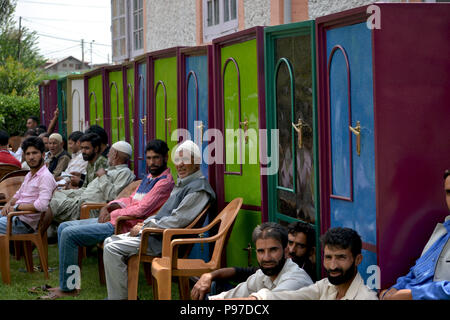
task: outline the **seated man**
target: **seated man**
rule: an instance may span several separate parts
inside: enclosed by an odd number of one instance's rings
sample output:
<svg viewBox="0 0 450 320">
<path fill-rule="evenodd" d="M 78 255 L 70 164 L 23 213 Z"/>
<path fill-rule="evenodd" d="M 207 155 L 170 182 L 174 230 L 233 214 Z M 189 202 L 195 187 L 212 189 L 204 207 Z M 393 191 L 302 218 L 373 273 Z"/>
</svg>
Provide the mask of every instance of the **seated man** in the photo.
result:
<svg viewBox="0 0 450 320">
<path fill-rule="evenodd" d="M 83 174 L 74 172 L 70 179 L 70 185 L 67 187 L 71 189 L 84 188 L 97 177 L 96 172 L 101 168 L 105 168 L 108 166 L 107 162 L 107 158 L 101 154 L 101 139 L 97 134 L 93 133 L 89 133 L 87 134 L 83 134 L 79 140 L 83 159 L 88 162 L 86 169 L 86 173 L 84 176 Z"/>
<path fill-rule="evenodd" d="M 108 137 L 107 133 L 104 128 L 101 127 L 101 126 L 93 124 L 89 128 L 85 130 L 85 133 L 95 133 L 100 136 L 101 141 L 101 145 L 100 150 L 101 148 L 101 154 L 106 157 L 109 151 L 110 147 L 108 144 Z"/>
<path fill-rule="evenodd" d="M 86 169 L 88 162 L 84 160 L 81 150 L 81 144 L 79 140 L 83 134 L 81 131 L 74 131 L 69 135 L 68 142 L 68 149 L 72 152 L 71 159 L 67 167 L 56 180 L 60 184 L 65 184 L 70 182 L 70 177 L 75 173 L 86 174 Z"/>
<path fill-rule="evenodd" d="M 64 143 L 62 136 L 58 133 L 54 133 L 49 136 L 49 141 L 48 145 L 49 147 L 50 155 L 48 159 L 48 169 L 53 175 L 56 180 L 61 174 L 67 167 L 70 160 L 70 155 L 63 148 Z"/>
<path fill-rule="evenodd" d="M 445 219 L 444 223 L 438 223 L 435 228 L 423 251 L 421 256 L 416 262 L 407 275 L 398 278 L 396 284 L 390 288 L 381 292 L 380 296 L 382 300 L 450 300 L 450 214 Z M 448 210 L 450 210 L 450 170 L 446 170 L 444 174 L 444 186 Z"/>
<path fill-rule="evenodd" d="M 315 253 L 315 231 L 313 227 L 306 223 L 301 221 L 297 221 L 288 224 L 288 243 L 286 248 L 287 252 L 285 254 L 287 258 L 291 258 L 298 266 L 306 271 L 312 280 L 316 279 L 316 272 L 315 267 L 309 258 Z M 248 277 L 255 273 L 259 269 L 256 267 L 241 268 L 239 267 L 220 268 L 210 273 L 204 273 L 199 279 L 191 291 L 191 298 L 194 300 L 203 300 L 209 291 L 214 295 L 232 288 L 230 281 L 241 282 L 246 281 Z"/>
<path fill-rule="evenodd" d="M 362 260 L 361 247 L 362 249 L 362 242 L 360 237 L 357 232 L 349 228 L 344 228 L 339 227 L 329 229 L 322 237 L 322 243 L 324 250 L 323 265 L 328 277 L 323 279 L 309 286 L 293 291 L 289 291 L 275 292 L 265 289 L 251 295 L 248 299 L 251 300 L 351 300 L 377 300 L 377 296 L 375 292 L 369 289 L 365 284 L 357 269 Z"/>
<path fill-rule="evenodd" d="M 52 195 L 53 191 L 56 187 L 56 183 L 53 177 L 44 164 L 44 145 L 41 139 L 37 137 L 31 137 L 22 142 L 22 149 L 24 154 L 25 160 L 30 168 L 30 172 L 27 173 L 20 188 L 2 210 L 0 220 L 0 234 L 6 234 L 7 216 L 9 212 L 20 211 L 30 211 L 41 212 L 47 210 L 48 205 Z M 35 214 L 29 214 L 13 217 L 12 222 L 12 234 L 32 233 L 37 229 L 41 214 L 37 213 Z"/>
<path fill-rule="evenodd" d="M 74 190 L 63 190 L 55 192 L 50 202 L 49 209 L 53 215 L 52 223 L 48 231 L 48 236 L 52 237 L 56 236 L 56 229 L 59 224 L 65 221 L 75 220 L 79 219 L 82 204 L 91 202 L 96 203 L 106 203 L 115 199 L 120 192 L 135 179 L 135 176 L 129 168 L 127 164 L 132 154 L 132 148 L 130 144 L 124 141 L 118 141 L 112 146 L 108 156 L 108 160 L 109 166 L 107 171 L 102 167 L 96 172 L 97 177 L 87 187 Z"/>
<path fill-rule="evenodd" d="M 269 222 L 261 224 L 255 228 L 252 235 L 252 239 L 255 244 L 257 258 L 260 269 L 254 274 L 249 277 L 246 281 L 241 283 L 236 287 L 228 291 L 209 297 L 210 300 L 221 299 L 243 298 L 264 289 L 272 292 L 276 292 L 288 290 L 294 290 L 308 286 L 313 283 L 308 274 L 290 259 L 285 259 L 285 251 L 288 241 L 288 234 L 286 229 L 277 223 Z"/>
<path fill-rule="evenodd" d="M 21 167 L 21 163 L 9 152 L 8 147 L 9 135 L 7 132 L 0 130 L 0 163 L 4 164 L 8 164 L 16 166 L 17 166 L 19 170 Z"/>
<path fill-rule="evenodd" d="M 68 282 L 72 274 L 69 269 L 70 266 L 77 264 L 77 254 L 79 246 L 90 246 L 101 242 L 106 238 L 114 234 L 116 221 L 119 216 L 131 216 L 136 218 L 136 220 L 128 220 L 131 226 L 156 213 L 159 208 L 166 202 L 174 186 L 174 182 L 170 170 L 167 166 L 168 154 L 168 148 L 166 143 L 161 140 L 151 140 L 146 147 L 146 156 L 147 164 L 150 174 L 142 180 L 139 186 L 130 197 L 118 199 L 111 202 L 101 209 L 99 219 L 95 218 L 65 222 L 59 226 L 58 231 L 59 259 L 60 259 L 59 270 L 60 288 L 49 288 L 50 294 L 41 298 L 48 299 L 55 299 L 64 296 L 70 296 L 77 295 L 79 291 L 77 289 L 69 288 Z M 114 150 L 115 144 L 110 149 Z"/>
<path fill-rule="evenodd" d="M 202 174 L 200 170 L 201 158 L 201 153 L 197 145 L 188 140 L 179 145 L 175 151 L 174 160 L 178 175 L 177 182 L 167 201 L 161 208 L 155 216 L 151 216 L 142 223 L 137 224 L 128 234 L 114 235 L 106 239 L 104 243 L 104 264 L 108 295 L 108 299 L 114 300 L 119 299 L 127 299 L 128 295 L 127 282 L 128 276 L 127 271 L 127 258 L 139 252 L 141 237 L 140 238 L 141 229 L 146 227 L 157 228 L 183 228 L 190 224 L 205 207 L 209 203 L 215 199 L 215 194 L 206 178 Z M 147 254 L 154 256 L 160 256 L 162 248 L 162 236 L 149 236 Z"/>
</svg>

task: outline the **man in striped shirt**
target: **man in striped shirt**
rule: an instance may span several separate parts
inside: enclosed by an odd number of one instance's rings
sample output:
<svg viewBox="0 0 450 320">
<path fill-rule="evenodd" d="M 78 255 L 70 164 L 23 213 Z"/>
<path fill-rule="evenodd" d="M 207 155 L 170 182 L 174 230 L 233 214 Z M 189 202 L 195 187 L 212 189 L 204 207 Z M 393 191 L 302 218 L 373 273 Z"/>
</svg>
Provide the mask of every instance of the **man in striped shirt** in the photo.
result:
<svg viewBox="0 0 450 320">
<path fill-rule="evenodd" d="M 164 141 L 156 139 L 150 141 L 146 147 L 146 159 L 150 174 L 144 178 L 138 188 L 130 197 L 118 199 L 110 202 L 107 206 L 103 207 L 98 218 L 70 221 L 60 224 L 58 232 L 60 288 L 50 288 L 48 295 L 41 297 L 43 299 L 56 299 L 65 296 L 74 296 L 79 294 L 79 288 L 75 288 L 71 285 L 72 267 L 78 264 L 78 247 L 91 246 L 101 242 L 108 237 L 114 234 L 116 221 L 119 216 L 130 216 L 137 219 L 129 221 L 124 231 L 128 231 L 132 227 L 149 216 L 154 215 L 167 200 L 174 186 L 174 182 L 170 170 L 167 166 L 168 156 L 168 146 Z"/>
</svg>

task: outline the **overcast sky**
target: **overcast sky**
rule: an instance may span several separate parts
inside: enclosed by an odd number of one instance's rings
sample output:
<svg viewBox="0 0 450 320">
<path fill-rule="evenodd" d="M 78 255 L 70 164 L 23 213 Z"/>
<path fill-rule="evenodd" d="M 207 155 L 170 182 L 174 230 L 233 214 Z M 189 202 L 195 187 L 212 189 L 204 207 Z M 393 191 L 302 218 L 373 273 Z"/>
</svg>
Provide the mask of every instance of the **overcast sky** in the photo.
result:
<svg viewBox="0 0 450 320">
<path fill-rule="evenodd" d="M 80 60 L 82 59 L 81 39 L 84 39 L 84 58 L 86 62 L 91 62 L 91 41 L 92 43 L 92 62 L 95 64 L 111 61 L 111 34 L 110 30 L 111 20 L 111 0 L 18 0 L 15 14 L 17 26 L 21 15 L 22 19 L 22 25 L 38 33 L 38 46 L 42 55 L 49 59 L 60 59 L 71 55 Z"/>
</svg>

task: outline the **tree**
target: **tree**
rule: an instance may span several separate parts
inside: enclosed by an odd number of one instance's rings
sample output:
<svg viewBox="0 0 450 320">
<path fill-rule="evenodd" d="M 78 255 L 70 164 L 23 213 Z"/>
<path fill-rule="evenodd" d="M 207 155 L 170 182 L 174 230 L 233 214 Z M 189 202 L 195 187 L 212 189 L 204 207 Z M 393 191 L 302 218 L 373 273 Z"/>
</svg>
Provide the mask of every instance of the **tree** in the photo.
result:
<svg viewBox="0 0 450 320">
<path fill-rule="evenodd" d="M 9 20 L 15 10 L 16 5 L 16 1 L 14 0 L 0 0 L 0 26 L 3 26 L 4 23 Z"/>
</svg>

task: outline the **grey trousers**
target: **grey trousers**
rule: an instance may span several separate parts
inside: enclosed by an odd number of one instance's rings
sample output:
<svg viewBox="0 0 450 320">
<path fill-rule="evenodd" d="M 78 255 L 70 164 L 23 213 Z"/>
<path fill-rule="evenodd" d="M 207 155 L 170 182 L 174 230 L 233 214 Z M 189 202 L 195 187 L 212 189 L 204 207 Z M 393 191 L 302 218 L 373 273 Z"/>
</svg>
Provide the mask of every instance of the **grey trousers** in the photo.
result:
<svg viewBox="0 0 450 320">
<path fill-rule="evenodd" d="M 124 234 L 114 235 L 104 240 L 104 251 L 103 256 L 107 289 L 108 296 L 108 300 L 120 300 L 128 298 L 128 277 L 127 262 L 128 258 L 136 254 L 138 254 L 141 240 L 141 236 L 134 237 L 130 237 L 128 232 Z M 147 254 L 156 255 L 160 255 L 160 247 L 158 252 L 153 252 L 150 245 Z M 152 242 L 150 237 L 149 236 L 150 243 Z"/>
</svg>

